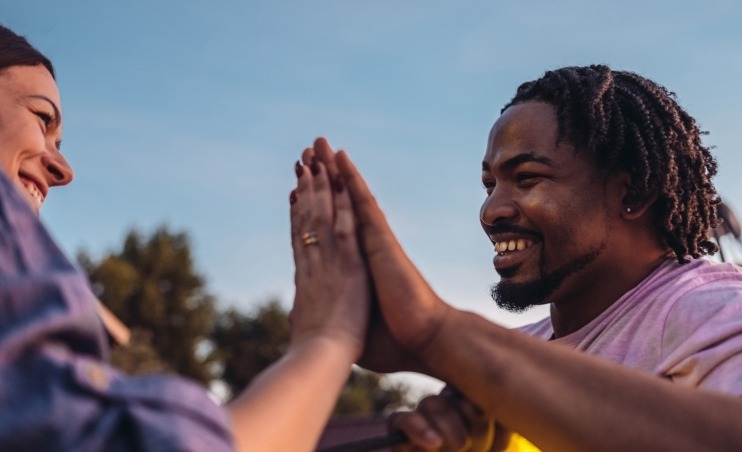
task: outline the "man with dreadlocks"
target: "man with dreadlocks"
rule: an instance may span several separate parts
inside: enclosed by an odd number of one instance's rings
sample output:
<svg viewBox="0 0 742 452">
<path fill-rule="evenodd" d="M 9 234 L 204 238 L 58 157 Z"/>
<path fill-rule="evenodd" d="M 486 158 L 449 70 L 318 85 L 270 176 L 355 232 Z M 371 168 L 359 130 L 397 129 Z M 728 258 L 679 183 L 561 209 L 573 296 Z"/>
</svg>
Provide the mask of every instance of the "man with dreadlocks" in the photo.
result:
<svg viewBox="0 0 742 452">
<path fill-rule="evenodd" d="M 436 450 L 505 450 L 510 431 L 519 433 L 543 450 L 625 451 L 630 450 L 742 450 L 742 274 L 737 267 L 701 259 L 718 248 L 706 238 L 717 224 L 716 207 L 719 200 L 711 180 L 717 168 L 696 124 L 665 88 L 639 75 L 602 66 L 561 68 L 522 85 L 492 127 L 482 165 L 482 179 L 487 195 L 480 213 L 481 226 L 495 247 L 494 266 L 501 279 L 491 291 L 497 305 L 515 311 L 549 303 L 551 317 L 517 331 L 505 329 L 478 316 L 452 308 L 436 295 L 401 249 L 364 181 L 344 151 L 335 154 L 323 138 L 303 154 L 304 162 L 320 161 L 349 188 L 361 226 L 361 238 L 380 314 L 373 319 L 362 365 L 380 371 L 417 371 L 449 383 L 448 393 L 425 399 L 414 412 L 394 415 L 391 426 L 405 431 L 414 447 Z M 491 446 L 495 424 L 499 429 Z"/>
</svg>

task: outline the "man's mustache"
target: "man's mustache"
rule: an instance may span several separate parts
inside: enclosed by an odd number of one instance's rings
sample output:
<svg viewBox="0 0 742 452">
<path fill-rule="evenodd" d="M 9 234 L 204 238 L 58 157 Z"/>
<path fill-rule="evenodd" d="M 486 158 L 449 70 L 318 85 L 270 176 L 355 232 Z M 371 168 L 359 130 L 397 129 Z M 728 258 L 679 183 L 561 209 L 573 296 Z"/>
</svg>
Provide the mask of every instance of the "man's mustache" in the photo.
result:
<svg viewBox="0 0 742 452">
<path fill-rule="evenodd" d="M 485 230 L 488 235 L 509 233 L 528 236 L 531 236 L 535 238 L 541 238 L 541 234 L 535 231 L 519 226 L 510 224 L 502 223 L 498 223 L 491 225 L 485 225 Z"/>
</svg>

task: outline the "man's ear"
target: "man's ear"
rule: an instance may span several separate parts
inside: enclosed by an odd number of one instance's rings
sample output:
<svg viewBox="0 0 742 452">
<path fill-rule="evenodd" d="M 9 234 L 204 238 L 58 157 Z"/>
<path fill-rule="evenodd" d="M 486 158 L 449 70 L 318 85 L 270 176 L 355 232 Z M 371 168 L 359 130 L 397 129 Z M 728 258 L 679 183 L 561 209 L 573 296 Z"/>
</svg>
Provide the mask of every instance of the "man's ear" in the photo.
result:
<svg viewBox="0 0 742 452">
<path fill-rule="evenodd" d="M 621 214 L 623 218 L 631 220 L 642 217 L 658 198 L 658 194 L 656 191 L 648 194 L 637 194 L 633 188 L 631 175 L 628 172 L 622 171 L 615 176 L 620 185 L 621 199 Z"/>
</svg>

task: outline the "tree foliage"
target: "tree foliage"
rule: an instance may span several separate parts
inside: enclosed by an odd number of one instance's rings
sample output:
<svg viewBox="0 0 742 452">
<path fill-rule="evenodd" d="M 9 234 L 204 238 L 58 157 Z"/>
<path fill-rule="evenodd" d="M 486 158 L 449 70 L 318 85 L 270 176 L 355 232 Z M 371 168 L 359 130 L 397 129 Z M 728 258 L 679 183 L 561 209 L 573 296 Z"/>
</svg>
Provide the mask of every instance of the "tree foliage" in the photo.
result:
<svg viewBox="0 0 742 452">
<path fill-rule="evenodd" d="M 204 348 L 204 341 L 209 338 L 215 319 L 215 300 L 205 290 L 204 279 L 196 271 L 192 261 L 188 236 L 183 233 L 172 233 L 164 226 L 148 238 L 144 238 L 135 229 L 128 233 L 121 250 L 110 254 L 96 262 L 83 252 L 78 255 L 78 262 L 85 269 L 100 300 L 130 328 L 150 332 L 151 336 L 140 345 L 146 348 L 146 342 L 151 341 L 151 346 L 158 357 L 172 370 L 207 385 L 214 377 L 213 366 L 207 354 L 199 352 Z"/>
<path fill-rule="evenodd" d="M 234 309 L 230 309 L 219 315 L 212 337 L 216 356 L 222 366 L 221 379 L 228 387 L 232 395 L 236 395 L 261 372 L 283 355 L 289 342 L 290 330 L 287 314 L 276 299 L 268 301 L 257 309 L 253 316 L 245 315 Z"/>
</svg>

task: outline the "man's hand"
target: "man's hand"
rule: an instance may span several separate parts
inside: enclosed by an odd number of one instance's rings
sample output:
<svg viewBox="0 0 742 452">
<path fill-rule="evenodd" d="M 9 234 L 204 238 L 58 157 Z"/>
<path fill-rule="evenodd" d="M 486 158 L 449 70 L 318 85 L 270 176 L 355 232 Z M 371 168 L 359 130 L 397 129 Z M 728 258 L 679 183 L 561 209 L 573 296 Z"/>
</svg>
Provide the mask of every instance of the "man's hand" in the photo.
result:
<svg viewBox="0 0 742 452">
<path fill-rule="evenodd" d="M 495 448 L 494 441 L 495 424 L 493 420 L 487 418 L 480 409 L 454 391 L 451 387 L 447 387 L 438 395 L 427 397 L 420 402 L 414 411 L 394 413 L 390 418 L 389 427 L 390 431 L 403 431 L 409 439 L 409 443 L 395 448 L 395 452 L 406 452 L 416 450 L 445 451 L 464 451 L 481 452 L 500 451 L 504 448 Z M 504 441 L 507 445 L 507 436 L 503 436 Z"/>
</svg>

